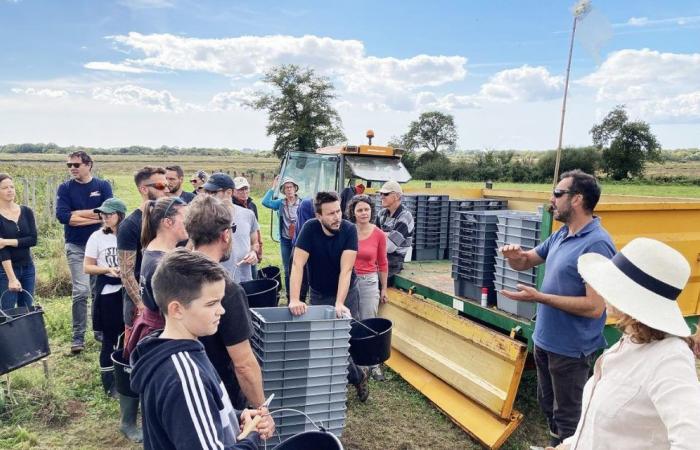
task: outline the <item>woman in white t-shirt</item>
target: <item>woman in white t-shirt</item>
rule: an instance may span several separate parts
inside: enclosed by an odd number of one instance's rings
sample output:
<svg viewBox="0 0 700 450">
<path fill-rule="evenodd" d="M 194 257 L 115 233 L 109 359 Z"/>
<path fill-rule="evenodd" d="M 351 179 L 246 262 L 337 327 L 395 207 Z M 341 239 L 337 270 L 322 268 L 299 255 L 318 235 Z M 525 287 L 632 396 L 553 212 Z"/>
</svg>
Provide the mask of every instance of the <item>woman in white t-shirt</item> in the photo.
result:
<svg viewBox="0 0 700 450">
<path fill-rule="evenodd" d="M 124 326 L 122 310 L 122 290 L 117 253 L 117 230 L 126 213 L 126 206 L 122 200 L 115 198 L 110 198 L 93 211 L 100 216 L 104 226 L 92 234 L 86 244 L 84 262 L 84 269 L 85 273 L 96 276 L 93 309 L 93 331 L 102 333 L 102 346 L 99 359 L 102 384 L 107 395 L 114 395 L 114 369 L 110 356 L 116 346 L 118 337 L 124 330 Z"/>
</svg>

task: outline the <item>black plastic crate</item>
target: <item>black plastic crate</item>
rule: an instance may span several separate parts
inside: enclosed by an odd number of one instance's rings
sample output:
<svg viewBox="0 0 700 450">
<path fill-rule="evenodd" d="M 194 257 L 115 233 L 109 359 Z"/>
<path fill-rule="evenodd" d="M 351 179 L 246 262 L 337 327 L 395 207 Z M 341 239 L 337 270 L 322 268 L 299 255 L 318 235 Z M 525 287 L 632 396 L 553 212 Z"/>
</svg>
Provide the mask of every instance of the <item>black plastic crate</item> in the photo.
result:
<svg viewBox="0 0 700 450">
<path fill-rule="evenodd" d="M 440 254 L 444 253 L 444 249 L 443 249 L 438 246 L 428 248 L 414 248 L 412 254 L 412 259 L 415 261 L 424 261 L 441 259 Z"/>
<path fill-rule="evenodd" d="M 493 283 L 479 284 L 461 279 L 454 279 L 454 290 L 456 295 L 479 302 L 481 297 L 481 291 L 485 286 L 488 290 L 488 304 L 491 305 L 495 304 L 496 300 L 496 294 Z"/>
</svg>

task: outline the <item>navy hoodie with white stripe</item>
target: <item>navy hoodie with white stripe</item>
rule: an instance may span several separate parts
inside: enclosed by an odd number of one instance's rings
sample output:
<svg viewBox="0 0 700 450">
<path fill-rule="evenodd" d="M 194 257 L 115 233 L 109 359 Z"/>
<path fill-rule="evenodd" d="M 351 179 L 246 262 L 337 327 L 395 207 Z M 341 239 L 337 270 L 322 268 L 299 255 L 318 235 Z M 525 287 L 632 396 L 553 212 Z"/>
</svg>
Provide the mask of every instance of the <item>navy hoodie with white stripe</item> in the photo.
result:
<svg viewBox="0 0 700 450">
<path fill-rule="evenodd" d="M 259 436 L 255 431 L 247 438 L 236 443 L 235 438 L 240 432 L 237 415 L 232 406 L 225 389 L 199 341 L 164 339 L 151 335 L 139 342 L 131 357 L 132 372 L 131 377 L 131 388 L 140 394 L 142 405 L 144 444 L 145 450 L 186 449 L 235 449 L 246 450 L 258 448 Z"/>
</svg>

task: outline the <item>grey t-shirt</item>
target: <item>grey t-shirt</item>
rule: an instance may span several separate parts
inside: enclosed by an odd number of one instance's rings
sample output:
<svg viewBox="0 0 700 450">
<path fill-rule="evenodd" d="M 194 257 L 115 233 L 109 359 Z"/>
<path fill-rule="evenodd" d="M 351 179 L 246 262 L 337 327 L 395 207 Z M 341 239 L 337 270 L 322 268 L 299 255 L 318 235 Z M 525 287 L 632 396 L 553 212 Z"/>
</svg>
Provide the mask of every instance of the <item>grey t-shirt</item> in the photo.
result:
<svg viewBox="0 0 700 450">
<path fill-rule="evenodd" d="M 257 232 L 259 226 L 254 214 L 251 210 L 233 204 L 233 222 L 238 227 L 232 239 L 233 250 L 230 259 L 221 263 L 237 283 L 252 280 L 251 264 L 245 264 L 235 265 L 240 261 L 251 251 L 251 234 Z"/>
</svg>

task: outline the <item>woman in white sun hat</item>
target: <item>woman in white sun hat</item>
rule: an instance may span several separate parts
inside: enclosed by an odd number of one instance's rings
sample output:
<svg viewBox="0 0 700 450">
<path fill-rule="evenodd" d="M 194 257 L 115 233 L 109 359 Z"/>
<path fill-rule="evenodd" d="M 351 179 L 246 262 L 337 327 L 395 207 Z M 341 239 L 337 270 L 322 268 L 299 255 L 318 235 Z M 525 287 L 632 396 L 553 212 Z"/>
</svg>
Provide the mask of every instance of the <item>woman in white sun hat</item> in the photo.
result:
<svg viewBox="0 0 700 450">
<path fill-rule="evenodd" d="M 692 350 L 691 331 L 684 320 L 676 300 L 687 282 L 690 274 L 689 264 L 680 253 L 663 243 L 647 238 L 636 238 L 611 259 L 592 253 L 582 255 L 578 261 L 578 270 L 593 295 L 599 295 L 606 301 L 608 317 L 616 319 L 623 334 L 619 342 L 603 353 L 595 364 L 593 377 L 589 379 L 583 391 L 582 412 L 575 434 L 563 442 L 557 449 L 575 450 L 626 449 L 700 449 L 700 387 Z"/>
</svg>

